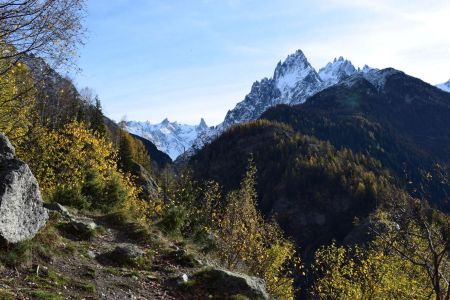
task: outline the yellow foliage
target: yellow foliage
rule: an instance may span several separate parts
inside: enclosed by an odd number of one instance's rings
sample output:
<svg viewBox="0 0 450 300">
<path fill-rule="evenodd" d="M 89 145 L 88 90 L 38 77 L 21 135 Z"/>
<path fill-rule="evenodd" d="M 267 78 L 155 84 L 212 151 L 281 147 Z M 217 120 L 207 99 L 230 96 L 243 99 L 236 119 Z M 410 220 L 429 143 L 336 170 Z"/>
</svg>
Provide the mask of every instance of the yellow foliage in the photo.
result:
<svg viewBox="0 0 450 300">
<path fill-rule="evenodd" d="M 0 60 L 0 69 L 7 72 L 0 74 L 0 132 L 4 133 L 14 143 L 20 138 L 25 135 L 30 125 L 35 92 L 33 88 L 33 80 L 29 73 L 27 66 L 21 63 L 8 67 L 8 63 L 4 60 Z"/>
<path fill-rule="evenodd" d="M 117 152 L 106 138 L 98 136 L 81 123 L 75 121 L 66 125 L 61 130 L 53 130 L 42 127 L 37 127 L 28 135 L 27 139 L 22 140 L 17 147 L 18 155 L 29 164 L 39 183 L 42 191 L 45 196 L 49 196 L 58 187 L 77 187 L 82 185 L 89 170 L 96 170 L 102 177 L 105 180 L 114 176 L 117 176 L 122 184 L 126 189 L 128 199 L 137 199 L 137 189 L 132 183 L 130 177 L 119 172 L 117 166 Z"/>
<path fill-rule="evenodd" d="M 337 246 L 334 242 L 330 246 L 319 249 L 316 253 L 313 269 L 318 277 L 314 286 L 314 295 L 322 299 L 419 299 L 430 299 L 432 291 L 427 285 L 427 280 L 426 275 L 418 267 L 413 265 L 408 261 L 393 253 L 386 252 L 381 249 L 374 248 L 364 249 L 357 246 L 351 247 Z"/>
<path fill-rule="evenodd" d="M 218 257 L 226 267 L 233 270 L 240 270 L 265 279 L 268 290 L 272 295 L 280 299 L 293 299 L 294 294 L 292 269 L 300 270 L 300 261 L 295 256 L 295 248 L 292 242 L 284 238 L 281 230 L 275 221 L 266 222 L 256 207 L 256 198 L 255 181 L 256 169 L 251 160 L 250 165 L 239 190 L 230 192 L 227 198 L 227 204 L 223 211 L 216 211 L 212 213 L 213 219 L 213 229 L 218 241 Z M 207 204 L 207 209 L 211 209 L 211 204 Z"/>
</svg>

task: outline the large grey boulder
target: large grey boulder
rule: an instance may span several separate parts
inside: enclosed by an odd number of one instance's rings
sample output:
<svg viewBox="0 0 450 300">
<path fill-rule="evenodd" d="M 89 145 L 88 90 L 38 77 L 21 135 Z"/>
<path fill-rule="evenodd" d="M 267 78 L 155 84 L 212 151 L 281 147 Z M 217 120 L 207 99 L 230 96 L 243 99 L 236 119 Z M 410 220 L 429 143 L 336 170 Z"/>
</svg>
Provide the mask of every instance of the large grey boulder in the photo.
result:
<svg viewBox="0 0 450 300">
<path fill-rule="evenodd" d="M 265 300 L 270 298 L 267 292 L 265 283 L 263 279 L 222 269 L 209 267 L 203 270 L 194 275 L 192 279 L 203 282 L 207 287 L 208 291 L 213 294 L 220 295 L 227 295 L 231 297 L 237 295 L 243 295 L 251 299 Z"/>
<path fill-rule="evenodd" d="M 46 209 L 43 206 L 43 202 L 37 181 L 27 164 L 20 160 L 15 158 L 15 149 L 4 135 L 0 133 L 0 236 L 8 242 L 15 243 L 33 238 L 42 226 L 46 223 L 48 216 Z"/>
</svg>

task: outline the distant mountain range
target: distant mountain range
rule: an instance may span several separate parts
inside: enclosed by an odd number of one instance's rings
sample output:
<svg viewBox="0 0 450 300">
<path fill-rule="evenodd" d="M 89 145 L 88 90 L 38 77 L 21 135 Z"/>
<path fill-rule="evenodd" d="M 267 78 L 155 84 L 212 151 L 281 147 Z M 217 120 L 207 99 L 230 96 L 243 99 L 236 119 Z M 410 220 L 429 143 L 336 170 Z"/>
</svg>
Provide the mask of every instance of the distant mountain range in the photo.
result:
<svg viewBox="0 0 450 300">
<path fill-rule="evenodd" d="M 193 125 L 181 124 L 177 122 L 170 122 L 167 118 L 158 124 L 152 124 L 149 122 L 145 122 L 129 121 L 126 123 L 128 131 L 131 133 L 146 139 L 154 143 L 159 150 L 168 154 L 173 161 L 180 155 L 192 147 L 194 141 L 203 135 L 209 135 L 209 131 L 213 131 L 207 125 L 203 118 L 198 125 Z"/>
<path fill-rule="evenodd" d="M 165 152 L 174 160 L 180 155 L 187 152 L 191 155 L 195 149 L 201 149 L 205 143 L 209 143 L 232 125 L 258 119 L 266 110 L 280 104 L 294 105 L 303 103 L 308 98 L 329 87 L 339 83 L 355 74 L 363 74 L 368 80 L 377 81 L 377 70 L 366 65 L 362 68 L 356 68 L 351 62 L 342 57 L 336 58 L 325 66 L 317 71 L 311 65 L 302 51 L 298 50 L 283 61 L 278 63 L 271 78 L 265 78 L 255 82 L 252 86 L 249 94 L 231 110 L 227 112 L 226 116 L 223 122 L 215 127 L 208 127 L 203 121 L 197 126 L 181 124 L 165 120 L 159 124 L 151 124 L 147 122 L 128 122 L 128 127 L 130 132 L 152 141 L 161 151 Z M 450 82 L 436 86 L 443 90 L 450 91 Z"/>
<path fill-rule="evenodd" d="M 166 153 L 174 160 L 180 155 L 187 151 L 192 151 L 193 146 L 198 149 L 234 124 L 240 123 L 256 119 L 267 109 L 278 104 L 296 104 L 304 102 L 308 97 L 329 86 L 357 72 L 367 71 L 371 69 L 366 66 L 361 70 L 355 68 L 350 61 L 346 60 L 342 57 L 335 59 L 317 72 L 310 64 L 302 51 L 298 50 L 293 54 L 289 55 L 284 62 L 280 61 L 275 69 L 273 77 L 269 79 L 265 78 L 254 83 L 249 94 L 231 110 L 227 112 L 224 122 L 215 127 L 208 127 L 203 119 L 199 125 L 189 125 L 171 122 L 166 119 L 157 125 L 145 122 L 128 121 L 127 125 L 128 131 L 151 141 L 162 151 Z"/>
</svg>

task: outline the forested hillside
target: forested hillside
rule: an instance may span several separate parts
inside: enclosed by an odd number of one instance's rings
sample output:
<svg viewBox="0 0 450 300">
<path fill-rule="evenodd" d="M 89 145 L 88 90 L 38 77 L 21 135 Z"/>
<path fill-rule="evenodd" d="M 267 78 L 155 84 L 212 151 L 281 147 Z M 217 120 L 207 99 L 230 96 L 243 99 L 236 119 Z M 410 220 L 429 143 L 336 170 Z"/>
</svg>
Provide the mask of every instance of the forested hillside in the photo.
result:
<svg viewBox="0 0 450 300">
<path fill-rule="evenodd" d="M 310 98 L 305 104 L 291 107 L 281 106 L 268 110 L 261 118 L 287 123 L 299 133 L 313 136 L 329 142 L 338 148 L 344 147 L 379 160 L 385 169 L 389 169 L 399 185 L 417 197 L 426 197 L 435 205 L 447 211 L 450 191 L 448 184 L 443 177 L 448 174 L 450 163 L 450 94 L 442 91 L 420 80 L 398 71 L 386 69 L 379 71 L 379 81 L 384 80 L 383 85 L 378 86 L 362 76 L 357 76 L 321 92 Z"/>
</svg>

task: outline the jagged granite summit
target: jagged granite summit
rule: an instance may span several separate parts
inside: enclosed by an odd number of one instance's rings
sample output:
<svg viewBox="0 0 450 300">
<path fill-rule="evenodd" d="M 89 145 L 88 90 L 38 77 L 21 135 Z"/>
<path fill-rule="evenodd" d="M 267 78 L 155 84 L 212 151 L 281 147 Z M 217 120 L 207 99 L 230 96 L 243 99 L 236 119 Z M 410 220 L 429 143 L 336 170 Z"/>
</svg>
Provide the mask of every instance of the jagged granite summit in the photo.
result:
<svg viewBox="0 0 450 300">
<path fill-rule="evenodd" d="M 320 91 L 341 81 L 356 73 L 364 73 L 373 69 L 366 65 L 363 69 L 356 69 L 350 61 L 340 57 L 335 59 L 317 72 L 311 65 L 304 54 L 301 50 L 297 50 L 294 54 L 289 55 L 284 62 L 279 62 L 274 72 L 273 77 L 269 79 L 265 78 L 254 83 L 250 92 L 243 101 L 238 103 L 235 108 L 228 112 L 223 123 L 217 126 L 218 131 L 222 131 L 228 128 L 232 125 L 252 120 L 259 118 L 261 114 L 269 108 L 279 104 L 288 104 L 292 105 L 304 103 L 308 98 Z"/>
<path fill-rule="evenodd" d="M 27 164 L 20 160 L 15 158 L 15 149 L 4 135 L 0 133 L 0 237 L 11 243 L 15 243 L 33 238 L 40 228 L 45 224 L 48 217 L 47 211 L 44 207 L 37 181 Z"/>
</svg>

